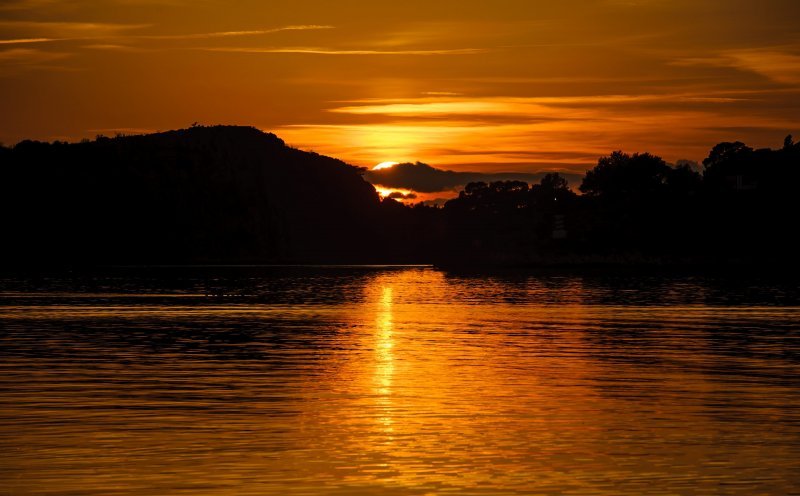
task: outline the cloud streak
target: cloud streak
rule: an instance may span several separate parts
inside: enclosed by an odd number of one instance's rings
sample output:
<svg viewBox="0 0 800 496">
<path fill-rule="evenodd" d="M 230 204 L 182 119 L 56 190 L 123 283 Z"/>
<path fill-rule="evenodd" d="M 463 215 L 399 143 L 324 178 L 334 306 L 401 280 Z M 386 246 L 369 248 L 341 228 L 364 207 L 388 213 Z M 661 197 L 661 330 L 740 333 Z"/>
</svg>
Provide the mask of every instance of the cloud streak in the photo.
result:
<svg viewBox="0 0 800 496">
<path fill-rule="evenodd" d="M 127 34 L 123 32 L 149 27 L 149 25 L 141 24 L 126 25 L 121 24 L 75 23 L 14 21 L 0 22 L 0 28 L 11 28 L 49 34 L 49 36 L 33 36 L 8 39 L 0 39 L 0 44 L 15 44 L 42 43 L 66 41 L 107 40 L 194 40 L 256 36 L 291 31 L 325 30 L 336 28 L 329 25 L 291 25 L 259 30 L 247 30 L 178 34 L 149 35 L 143 34 Z"/>
<path fill-rule="evenodd" d="M 20 44 L 41 43 L 47 42 L 58 41 L 57 39 L 47 38 L 21 38 L 19 39 L 6 39 L 4 40 L 0 39 L 0 45 Z"/>
<path fill-rule="evenodd" d="M 8 0 L 0 5 L 0 11 L 6 11 L 25 10 L 41 8 L 57 4 L 59 0 Z"/>
<path fill-rule="evenodd" d="M 49 9 L 67 10 L 91 4 L 91 0 L 5 0 L 0 6 L 0 11 L 27 11 Z M 201 0 L 104 0 L 104 7 L 106 7 L 105 3 L 112 3 L 122 5 L 140 5 L 163 6 L 180 6 L 192 4 L 196 4 Z"/>
<path fill-rule="evenodd" d="M 785 101 L 800 98 L 800 89 L 790 94 L 780 91 L 754 89 L 739 91 L 681 91 L 660 94 L 584 95 L 540 97 L 435 97 L 356 100 L 328 108 L 329 112 L 344 119 L 344 123 L 296 125 L 271 128 L 289 142 L 301 147 L 310 147 L 323 153 L 347 157 L 360 165 L 370 166 L 385 161 L 434 161 L 442 166 L 462 170 L 473 168 L 502 171 L 580 171 L 592 166 L 598 157 L 617 149 L 658 153 L 671 161 L 686 158 L 700 160 L 707 155 L 709 145 L 732 137 L 723 129 L 746 126 L 757 131 L 760 136 L 778 136 L 795 128 L 798 120 L 790 117 Z"/>
<path fill-rule="evenodd" d="M 0 62 L 12 62 L 17 64 L 30 65 L 38 64 L 66 58 L 71 54 L 63 53 L 47 52 L 39 50 L 24 48 L 15 48 L 7 50 L 0 51 Z"/>
<path fill-rule="evenodd" d="M 30 32 L 34 32 L 36 36 L 60 38 L 95 36 L 112 36 L 117 35 L 125 31 L 139 29 L 149 27 L 151 24 L 102 23 L 82 22 L 52 22 L 36 21 L 6 20 L 0 22 L 0 29 L 7 30 L 21 30 Z"/>
<path fill-rule="evenodd" d="M 10 38 L 0 39 L 0 45 L 40 44 L 75 41 L 98 40 L 124 37 L 127 31 L 145 28 L 150 25 L 144 24 L 85 23 L 81 22 L 48 22 L 26 21 L 0 21 L 0 30 L 9 31 L 24 32 L 26 35 Z"/>
<path fill-rule="evenodd" d="M 358 50 L 312 47 L 281 47 L 259 48 L 221 47 L 205 47 L 199 49 L 207 51 L 216 52 L 263 54 L 298 54 L 321 55 L 344 56 L 360 56 L 419 55 L 423 56 L 440 55 L 467 55 L 487 52 L 487 49 L 468 48 L 460 49 L 433 49 L 387 50 L 372 50 L 368 49 Z"/>
<path fill-rule="evenodd" d="M 705 66 L 729 68 L 757 74 L 778 83 L 791 85 L 800 84 L 800 55 L 794 52 L 772 48 L 750 48 L 752 49 L 729 50 L 707 57 L 693 57 L 676 60 L 673 64 L 681 66 Z"/>
<path fill-rule="evenodd" d="M 43 70 L 69 72 L 74 71 L 74 68 L 56 64 L 55 63 L 69 58 L 72 54 L 68 53 L 45 51 L 28 48 L 13 48 L 0 51 L 0 76 L 4 76 L 22 73 L 32 70 Z"/>
<path fill-rule="evenodd" d="M 290 25 L 276 28 L 257 30 L 251 30 L 229 31 L 187 34 L 167 35 L 142 35 L 135 37 L 141 39 L 164 40 L 186 40 L 239 37 L 264 35 L 281 32 L 290 31 L 322 30 L 335 29 L 335 26 L 325 25 Z"/>
<path fill-rule="evenodd" d="M 726 52 L 725 57 L 730 66 L 743 70 L 751 71 L 764 76 L 776 82 L 787 84 L 800 84 L 800 55 L 775 50 L 753 49 L 751 50 L 739 50 Z"/>
<path fill-rule="evenodd" d="M 551 114 L 553 108 L 569 107 L 573 108 L 630 105 L 637 105 L 651 103 L 682 103 L 691 102 L 728 103 L 747 100 L 740 92 L 718 92 L 649 94 L 629 95 L 591 95 L 540 97 L 433 97 L 394 99 L 355 100 L 347 103 L 356 104 L 328 109 L 329 112 L 359 115 L 410 116 L 499 115 L 528 116 L 544 113 Z"/>
</svg>

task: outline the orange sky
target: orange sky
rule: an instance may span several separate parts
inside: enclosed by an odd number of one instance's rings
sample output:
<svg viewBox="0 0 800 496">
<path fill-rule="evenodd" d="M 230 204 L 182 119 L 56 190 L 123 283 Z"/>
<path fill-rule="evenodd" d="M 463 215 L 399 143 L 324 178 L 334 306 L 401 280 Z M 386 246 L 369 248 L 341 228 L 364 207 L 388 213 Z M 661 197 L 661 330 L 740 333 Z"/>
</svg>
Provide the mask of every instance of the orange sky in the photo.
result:
<svg viewBox="0 0 800 496">
<path fill-rule="evenodd" d="M 0 141 L 10 145 L 24 138 L 72 140 L 102 134 L 144 132 L 185 127 L 194 122 L 253 125 L 278 134 L 292 145 L 331 155 L 364 167 L 385 161 L 422 161 L 440 168 L 476 171 L 583 171 L 610 150 L 651 151 L 671 161 L 683 158 L 701 160 L 715 142 L 738 139 L 755 146 L 780 146 L 786 133 L 800 134 L 800 3 L 795 0 L 567 0 L 421 1 L 289 0 L 0 0 Z"/>
</svg>

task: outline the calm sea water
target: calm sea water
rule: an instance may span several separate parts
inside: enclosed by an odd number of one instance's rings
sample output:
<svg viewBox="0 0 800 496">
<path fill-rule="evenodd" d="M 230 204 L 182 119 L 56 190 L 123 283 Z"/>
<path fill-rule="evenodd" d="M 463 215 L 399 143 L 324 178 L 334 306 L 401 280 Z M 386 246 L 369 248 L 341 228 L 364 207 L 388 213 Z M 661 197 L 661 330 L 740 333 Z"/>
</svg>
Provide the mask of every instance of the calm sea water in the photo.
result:
<svg viewBox="0 0 800 496">
<path fill-rule="evenodd" d="M 284 268 L 118 270 L 106 274 L 0 278 L 0 495 L 511 494 L 800 494 L 800 284 L 754 278 L 745 283 L 717 278 L 483 274 L 455 274 L 422 267 Z"/>
</svg>

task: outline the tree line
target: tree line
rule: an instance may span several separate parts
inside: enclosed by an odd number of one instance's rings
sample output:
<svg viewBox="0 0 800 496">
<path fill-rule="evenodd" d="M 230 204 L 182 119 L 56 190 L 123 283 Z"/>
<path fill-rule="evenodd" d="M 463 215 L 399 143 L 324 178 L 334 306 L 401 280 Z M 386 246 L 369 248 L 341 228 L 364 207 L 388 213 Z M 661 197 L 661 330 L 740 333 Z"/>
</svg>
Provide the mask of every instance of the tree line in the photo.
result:
<svg viewBox="0 0 800 496">
<path fill-rule="evenodd" d="M 797 257 L 796 233 L 800 202 L 796 187 L 800 184 L 800 145 L 787 136 L 781 149 L 753 149 L 740 142 L 724 142 L 713 147 L 700 170 L 685 162 L 672 167 L 659 157 L 648 153 L 629 154 L 617 151 L 599 159 L 596 166 L 587 171 L 575 194 L 558 174 L 551 174 L 533 186 L 520 182 L 474 183 L 467 185 L 457 198 L 446 203 L 443 210 L 446 221 L 446 253 L 463 263 L 666 263 L 709 264 L 740 263 L 792 263 Z"/>
</svg>

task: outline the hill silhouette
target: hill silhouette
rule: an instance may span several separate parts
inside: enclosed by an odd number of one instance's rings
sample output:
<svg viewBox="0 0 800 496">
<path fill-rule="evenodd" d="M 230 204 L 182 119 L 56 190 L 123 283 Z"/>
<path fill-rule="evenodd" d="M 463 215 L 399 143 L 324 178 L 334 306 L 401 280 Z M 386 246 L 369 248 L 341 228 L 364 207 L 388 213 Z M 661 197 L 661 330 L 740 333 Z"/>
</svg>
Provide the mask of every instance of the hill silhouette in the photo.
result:
<svg viewBox="0 0 800 496">
<path fill-rule="evenodd" d="M 397 246 L 381 257 L 381 246 L 389 244 L 379 221 L 383 204 L 374 188 L 362 178 L 362 170 L 335 159 L 291 148 L 276 136 L 248 127 L 227 126 L 199 127 L 142 136 L 123 136 L 71 144 L 25 141 L 3 151 L 0 184 L 2 219 L 6 230 L 3 260 L 61 263 L 181 263 L 358 262 L 404 258 Z"/>
</svg>

